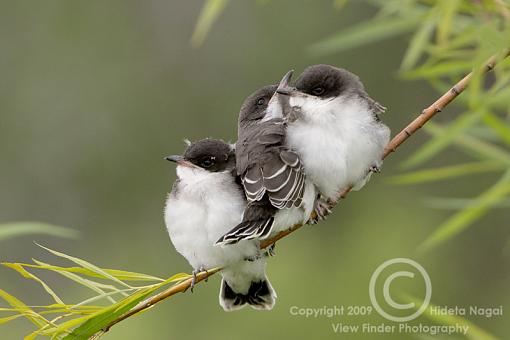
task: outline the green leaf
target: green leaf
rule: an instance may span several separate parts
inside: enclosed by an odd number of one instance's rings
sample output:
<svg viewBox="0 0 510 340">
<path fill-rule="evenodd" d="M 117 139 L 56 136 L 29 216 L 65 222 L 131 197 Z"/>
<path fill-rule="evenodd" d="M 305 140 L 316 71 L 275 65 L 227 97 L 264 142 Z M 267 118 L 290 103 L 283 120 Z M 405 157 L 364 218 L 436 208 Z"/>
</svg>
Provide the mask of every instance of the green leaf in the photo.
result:
<svg viewBox="0 0 510 340">
<path fill-rule="evenodd" d="M 458 0 L 450 0 L 446 1 L 439 1 L 440 16 L 440 20 L 438 26 L 437 33 L 438 41 L 439 45 L 445 45 L 448 41 L 448 40 L 452 26 L 453 20 L 456 14 L 458 9 L 461 2 Z"/>
<path fill-rule="evenodd" d="M 461 176 L 495 171 L 506 168 L 506 165 L 499 162 L 489 161 L 484 161 L 482 162 L 473 162 L 455 165 L 416 171 L 390 177 L 388 181 L 393 184 L 414 184 L 437 181 Z"/>
<path fill-rule="evenodd" d="M 460 232 L 484 215 L 494 206 L 505 199 L 510 193 L 510 170 L 503 175 L 499 181 L 473 201 L 473 203 L 452 216 L 444 223 L 430 236 L 426 239 L 419 249 L 422 251 L 428 250 L 447 240 Z"/>
<path fill-rule="evenodd" d="M 109 284 L 105 284 L 91 280 L 83 278 L 82 278 L 78 275 L 71 273 L 65 272 L 66 271 L 52 270 L 54 271 L 61 274 L 64 272 L 68 274 L 72 275 L 78 278 L 80 279 L 78 280 L 83 280 L 84 283 L 94 286 L 100 289 L 107 289 L 112 291 L 119 292 L 123 295 L 127 296 L 127 294 L 120 292 L 118 288 L 114 286 Z M 37 265 L 41 266 L 41 268 L 45 266 L 47 267 L 51 265 L 49 265 L 43 262 L 33 259 Z"/>
<path fill-rule="evenodd" d="M 56 270 L 52 270 L 54 271 L 65 277 L 90 289 L 101 295 L 104 295 L 105 293 L 97 284 L 96 282 L 83 278 L 76 274 L 68 272 Z M 111 303 L 115 303 L 116 302 L 112 297 L 108 295 L 107 297 L 108 299 Z M 115 287 L 111 286 L 116 291 Z"/>
<path fill-rule="evenodd" d="M 347 50 L 387 38 L 405 33 L 413 30 L 423 19 L 422 15 L 398 18 L 394 17 L 381 19 L 372 20 L 355 25 L 349 28 L 323 40 L 310 46 L 309 51 L 313 54 L 320 55 Z"/>
<path fill-rule="evenodd" d="M 193 47 L 200 47 L 208 34 L 212 26 L 224 10 L 228 4 L 228 0 L 206 0 L 206 1 L 202 8 L 198 19 L 193 33 L 191 39 L 191 43 Z"/>
<path fill-rule="evenodd" d="M 61 304 L 63 305 L 64 303 L 52 289 L 43 281 L 39 278 L 33 274 L 24 269 L 22 265 L 18 263 L 3 263 L 1 264 L 16 271 L 22 275 L 24 277 L 35 281 L 39 283 L 46 291 L 53 298 L 57 304 Z"/>
<path fill-rule="evenodd" d="M 457 75 L 469 72 L 473 67 L 473 63 L 470 61 L 454 60 L 456 61 L 446 61 L 441 63 L 429 65 L 424 65 L 416 69 L 405 72 L 402 74 L 403 78 L 410 80 L 412 79 L 429 78 L 433 78 L 443 76 Z"/>
<path fill-rule="evenodd" d="M 108 307 L 101 311 L 85 318 L 80 321 L 84 322 L 63 339 L 87 339 L 103 329 L 113 321 L 127 312 L 157 289 L 156 287 L 150 288 L 143 289 L 135 293 L 113 305 Z M 56 334 L 62 333 L 63 330 L 70 330 L 67 326 L 63 329 L 55 329 Z M 76 324 L 71 326 L 76 326 Z"/>
<path fill-rule="evenodd" d="M 492 160 L 504 163 L 508 166 L 510 166 L 510 154 L 503 149 L 491 143 L 482 140 L 473 136 L 470 136 L 466 134 L 461 134 L 454 139 L 454 144 L 460 146 L 466 150 L 475 154 L 479 157 L 485 160 L 489 159 Z M 430 121 L 424 126 L 424 130 L 435 136 L 445 134 L 443 133 L 447 130 L 443 127 Z"/>
<path fill-rule="evenodd" d="M 18 315 L 13 315 L 8 317 L 0 318 L 0 325 L 16 319 L 25 316 L 22 314 L 16 314 Z"/>
<path fill-rule="evenodd" d="M 18 299 L 4 291 L 5 290 L 0 289 L 0 297 L 4 299 L 9 305 L 19 310 L 21 314 L 37 326 L 42 327 L 50 323 L 42 316 L 35 312 Z"/>
<path fill-rule="evenodd" d="M 424 204 L 428 207 L 436 209 L 447 210 L 460 210 L 465 208 L 474 204 L 476 197 L 475 199 L 471 198 L 449 198 L 435 197 L 431 197 L 423 200 Z M 496 204 L 492 207 L 493 209 L 498 208 L 502 208 L 506 209 L 510 208 L 510 199 L 505 199 Z"/>
<path fill-rule="evenodd" d="M 487 111 L 483 118 L 484 122 L 492 128 L 497 134 L 501 139 L 503 141 L 510 145 L 510 125 L 506 122 L 501 119 L 497 116 Z"/>
<path fill-rule="evenodd" d="M 23 266 L 28 267 L 48 270 L 57 271 L 63 271 L 82 274 L 91 277 L 100 278 L 104 278 L 103 276 L 95 272 L 85 268 L 81 267 L 64 267 L 45 264 L 35 259 L 32 260 L 38 265 L 30 264 L 22 264 Z M 145 274 L 120 270 L 112 269 L 102 269 L 107 273 L 115 277 L 120 280 L 129 281 L 156 281 L 161 282 L 165 279 Z"/>
<path fill-rule="evenodd" d="M 36 243 L 37 245 L 46 250 L 57 256 L 67 259 L 81 266 L 94 272 L 102 277 L 102 278 L 111 280 L 119 284 L 128 288 L 132 288 L 132 287 L 120 280 L 116 278 L 102 269 L 84 260 L 53 250 Z"/>
<path fill-rule="evenodd" d="M 174 275 L 168 279 L 151 287 L 141 289 L 113 305 L 112 305 L 93 315 L 82 324 L 65 337 L 65 339 L 85 339 L 99 332 L 119 317 L 126 313 L 151 294 L 161 287 L 169 283 L 182 281 L 184 279 L 188 279 L 192 276 L 184 273 L 180 273 Z"/>
<path fill-rule="evenodd" d="M 49 224 L 37 222 L 14 222 L 8 223 L 0 224 L 0 241 L 19 236 L 22 236 L 32 234 L 42 234 L 59 237 L 73 239 L 78 238 L 79 232 L 75 230 L 67 228 L 56 226 Z"/>
<path fill-rule="evenodd" d="M 467 128 L 478 122 L 481 116 L 480 112 L 476 111 L 463 114 L 447 127 L 442 133 L 438 134 L 432 139 L 427 142 L 420 148 L 416 151 L 402 164 L 404 168 L 410 168 L 421 164 L 429 160 L 452 143 L 458 135 L 464 131 Z"/>
<path fill-rule="evenodd" d="M 431 13 L 414 35 L 411 40 L 408 48 L 403 58 L 401 66 L 401 71 L 405 71 L 409 70 L 415 66 L 423 52 L 426 46 L 429 41 L 435 27 L 437 19 L 436 16 L 436 12 L 432 11 Z"/>
</svg>

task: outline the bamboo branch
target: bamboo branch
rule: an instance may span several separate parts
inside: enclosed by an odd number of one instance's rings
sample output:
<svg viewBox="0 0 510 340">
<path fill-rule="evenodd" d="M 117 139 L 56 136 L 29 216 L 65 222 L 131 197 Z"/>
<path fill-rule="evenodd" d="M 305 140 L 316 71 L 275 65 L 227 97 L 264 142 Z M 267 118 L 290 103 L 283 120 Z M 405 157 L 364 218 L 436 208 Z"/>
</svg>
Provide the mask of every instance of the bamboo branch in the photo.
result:
<svg viewBox="0 0 510 340">
<path fill-rule="evenodd" d="M 421 114 L 410 123 L 391 140 L 385 149 L 382 159 L 384 159 L 392 153 L 411 136 L 439 112 L 440 112 L 460 94 L 466 89 L 475 71 L 473 71 L 463 78 L 448 91 L 427 108 L 422 111 Z M 187 291 L 191 284 L 193 279 L 189 278 L 142 302 L 128 312 L 112 322 L 101 331 L 106 332 L 114 325 L 121 321 L 146 309 L 151 307 L 157 303 L 178 293 Z M 275 243 L 303 226 L 303 224 L 298 224 L 289 229 L 261 242 L 260 247 L 263 249 Z M 498 61 L 510 56 L 510 50 L 506 50 L 503 54 L 491 57 L 483 66 L 482 72 L 486 73 L 493 69 Z M 223 268 L 215 268 L 215 269 L 198 273 L 196 279 L 197 284 L 213 275 Z M 333 204 L 337 203 L 339 199 L 345 198 L 353 187 L 349 187 L 338 194 L 338 198 Z"/>
</svg>

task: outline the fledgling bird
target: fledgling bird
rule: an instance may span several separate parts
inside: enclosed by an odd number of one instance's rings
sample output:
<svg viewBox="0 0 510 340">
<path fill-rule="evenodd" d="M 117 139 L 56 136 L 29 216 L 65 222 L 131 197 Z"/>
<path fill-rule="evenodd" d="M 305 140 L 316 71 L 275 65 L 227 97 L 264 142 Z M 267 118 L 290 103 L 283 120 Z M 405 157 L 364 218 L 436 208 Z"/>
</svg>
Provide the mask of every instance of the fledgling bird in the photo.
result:
<svg viewBox="0 0 510 340">
<path fill-rule="evenodd" d="M 283 117 L 282 106 L 274 92 L 280 87 L 287 88 L 292 72 L 289 72 L 282 80 L 279 86 L 273 85 L 266 86 L 256 91 L 245 100 L 240 111 L 238 123 L 238 140 L 236 144 L 236 163 L 237 173 L 241 178 L 248 203 L 243 215 L 242 222 L 218 240 L 216 244 L 233 244 L 243 240 L 257 239 L 261 240 L 291 227 L 296 224 L 308 221 L 315 202 L 315 189 L 313 185 L 306 177 L 300 158 L 286 144 L 287 135 Z"/>
<path fill-rule="evenodd" d="M 389 143 L 390 129 L 380 121 L 379 115 L 385 111 L 384 107 L 370 98 L 358 76 L 346 70 L 327 65 L 315 65 L 307 68 L 296 81 L 294 89 L 289 87 L 278 89 L 279 96 L 287 97 L 284 114 L 288 120 L 287 135 L 287 143 L 299 154 L 307 175 L 315 185 L 321 195 L 332 201 L 336 201 L 338 192 L 351 186 L 358 191 L 369 179 L 371 172 L 378 172 L 382 163 L 381 159 L 385 146 Z"/>
<path fill-rule="evenodd" d="M 216 139 L 204 139 L 189 144 L 183 155 L 168 156 L 166 159 L 177 163 L 177 178 L 166 202 L 165 213 L 165 221 L 171 240 L 177 251 L 185 257 L 193 268 L 194 277 L 200 271 L 217 267 L 227 267 L 221 271 L 222 278 L 219 297 L 219 303 L 226 312 L 242 308 L 247 304 L 255 309 L 270 310 L 274 306 L 276 294 L 266 276 L 266 256 L 260 252 L 257 240 L 242 241 L 229 247 L 214 246 L 217 239 L 241 222 L 246 203 L 242 187 L 235 173 L 235 152 L 232 145 Z"/>
</svg>

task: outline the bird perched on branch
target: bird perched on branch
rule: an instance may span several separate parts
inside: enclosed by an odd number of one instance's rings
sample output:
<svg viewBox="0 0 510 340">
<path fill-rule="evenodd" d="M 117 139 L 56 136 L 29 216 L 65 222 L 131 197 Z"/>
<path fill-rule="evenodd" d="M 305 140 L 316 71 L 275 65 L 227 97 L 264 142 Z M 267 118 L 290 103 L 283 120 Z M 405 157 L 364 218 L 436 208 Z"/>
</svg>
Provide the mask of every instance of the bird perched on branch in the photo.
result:
<svg viewBox="0 0 510 340">
<path fill-rule="evenodd" d="M 302 164 L 298 155 L 286 145 L 287 132 L 283 116 L 283 109 L 278 96 L 274 95 L 277 88 L 287 88 L 292 72 L 289 72 L 282 80 L 278 87 L 274 85 L 266 86 L 256 91 L 245 100 L 240 111 L 238 123 L 238 139 L 236 146 L 237 173 L 241 178 L 248 204 L 243 214 L 243 221 L 218 240 L 216 244 L 233 244 L 243 240 L 258 239 L 263 239 L 278 232 L 289 228 L 296 224 L 308 221 L 315 199 L 315 190 L 313 185 L 306 177 Z"/>
<path fill-rule="evenodd" d="M 276 294 L 265 274 L 266 256 L 260 252 L 258 242 L 254 240 L 247 240 L 228 247 L 213 246 L 216 240 L 241 222 L 243 212 L 246 206 L 246 201 L 242 187 L 235 173 L 235 153 L 232 145 L 216 139 L 205 139 L 189 144 L 183 155 L 168 156 L 166 159 L 177 163 L 177 178 L 166 202 L 165 213 L 165 221 L 171 240 L 177 251 L 183 255 L 194 269 L 192 287 L 197 273 L 208 268 L 225 267 L 221 272 L 222 278 L 219 301 L 224 310 L 230 311 L 242 308 L 247 304 L 256 309 L 270 310 L 274 306 Z"/>
<path fill-rule="evenodd" d="M 358 76 L 346 70 L 327 65 L 315 65 L 307 68 L 296 81 L 295 87 L 279 88 L 277 92 L 283 102 L 284 112 L 287 122 L 287 144 L 299 155 L 307 175 L 322 195 L 331 201 L 337 201 L 339 191 L 350 187 L 357 191 L 367 182 L 372 172 L 378 172 L 381 165 L 383 152 L 390 139 L 390 129 L 380 121 L 379 115 L 386 109 L 369 96 Z"/>
</svg>

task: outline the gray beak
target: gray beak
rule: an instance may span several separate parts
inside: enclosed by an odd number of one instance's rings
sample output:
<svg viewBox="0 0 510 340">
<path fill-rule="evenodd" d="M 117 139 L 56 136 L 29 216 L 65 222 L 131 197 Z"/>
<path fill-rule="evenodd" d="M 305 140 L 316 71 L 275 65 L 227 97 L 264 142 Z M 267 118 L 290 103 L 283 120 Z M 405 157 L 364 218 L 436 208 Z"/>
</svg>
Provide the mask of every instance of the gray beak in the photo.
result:
<svg viewBox="0 0 510 340">
<path fill-rule="evenodd" d="M 294 70 L 289 70 L 284 76 L 281 80 L 276 91 L 278 92 L 281 89 L 285 89 L 289 87 L 290 81 L 293 74 Z"/>
<path fill-rule="evenodd" d="M 292 76 L 293 72 L 293 70 L 289 70 L 291 71 L 287 72 L 280 82 L 276 91 L 276 93 L 289 96 L 290 95 L 296 90 L 288 84 L 290 84 L 290 80 Z"/>
<path fill-rule="evenodd" d="M 283 118 L 284 114 L 282 104 L 279 100 L 279 89 L 284 89 L 289 88 L 289 84 L 294 70 L 289 70 L 284 76 L 279 83 L 276 91 L 270 100 L 267 107 L 266 114 L 262 120 L 264 122 L 276 118 Z"/>
<path fill-rule="evenodd" d="M 179 165 L 187 167 L 196 167 L 195 165 L 184 158 L 183 156 L 179 155 L 170 155 L 163 158 L 166 160 L 177 163 Z"/>
<path fill-rule="evenodd" d="M 166 156 L 164 159 L 169 161 L 178 163 L 182 161 L 184 161 L 184 157 L 180 155 L 168 155 L 170 156 Z"/>
</svg>

